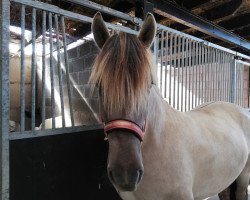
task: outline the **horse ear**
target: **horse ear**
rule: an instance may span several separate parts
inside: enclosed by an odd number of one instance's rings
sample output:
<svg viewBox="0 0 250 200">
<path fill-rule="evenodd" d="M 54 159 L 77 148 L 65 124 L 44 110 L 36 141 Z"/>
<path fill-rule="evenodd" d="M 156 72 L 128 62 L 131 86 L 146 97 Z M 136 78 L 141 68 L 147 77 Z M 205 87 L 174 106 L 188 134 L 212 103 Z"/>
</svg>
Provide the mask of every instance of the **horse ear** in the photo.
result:
<svg viewBox="0 0 250 200">
<path fill-rule="evenodd" d="M 153 15 L 154 14 L 148 13 L 145 19 L 138 36 L 139 40 L 145 44 L 148 48 L 150 47 L 154 39 L 156 33 L 156 29 L 157 27 L 155 19 Z"/>
<path fill-rule="evenodd" d="M 109 38 L 110 37 L 109 32 L 103 20 L 102 16 L 100 12 L 97 12 L 94 17 L 93 20 L 92 26 L 92 30 L 94 38 L 95 41 L 99 48 L 102 48 L 105 43 Z"/>
</svg>

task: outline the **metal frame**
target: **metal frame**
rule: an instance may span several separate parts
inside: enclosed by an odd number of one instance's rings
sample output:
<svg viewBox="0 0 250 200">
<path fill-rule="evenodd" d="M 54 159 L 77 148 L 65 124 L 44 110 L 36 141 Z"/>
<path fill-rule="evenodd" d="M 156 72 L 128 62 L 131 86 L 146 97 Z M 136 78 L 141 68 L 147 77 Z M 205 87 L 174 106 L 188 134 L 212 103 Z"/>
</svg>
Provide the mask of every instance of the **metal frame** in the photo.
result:
<svg viewBox="0 0 250 200">
<path fill-rule="evenodd" d="M 0 157 L 1 155 L 0 162 L 0 179 L 1 183 L 0 186 L 1 190 L 1 194 L 0 199 L 3 200 L 9 200 L 9 103 L 10 99 L 9 94 L 9 34 L 10 12 L 10 0 L 2 0 L 0 3 L 0 24 L 1 22 L 0 29 L 0 68 L 0 110 L 1 114 L 0 119 L 0 129 L 1 133 L 0 138 Z"/>
</svg>

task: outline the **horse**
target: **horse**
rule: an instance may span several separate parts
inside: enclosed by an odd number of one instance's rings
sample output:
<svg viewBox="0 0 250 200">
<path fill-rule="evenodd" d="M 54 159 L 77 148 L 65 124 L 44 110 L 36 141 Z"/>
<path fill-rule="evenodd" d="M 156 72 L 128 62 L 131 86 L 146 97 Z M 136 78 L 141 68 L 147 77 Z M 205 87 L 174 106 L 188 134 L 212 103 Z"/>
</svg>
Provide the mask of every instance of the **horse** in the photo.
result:
<svg viewBox="0 0 250 200">
<path fill-rule="evenodd" d="M 157 26 L 153 14 L 149 13 L 146 16 L 138 35 L 121 32 L 110 34 L 100 13 L 94 15 L 92 26 L 92 30 L 95 41 L 100 50 L 94 62 L 89 82 L 99 91 L 100 107 L 100 119 L 104 124 L 104 131 L 109 144 L 107 163 L 107 171 L 108 177 L 123 200 L 200 200 L 218 194 L 236 181 L 235 200 L 247 200 L 246 190 L 249 182 L 250 166 L 249 154 L 250 150 L 250 117 L 247 111 L 243 108 L 234 104 L 225 102 L 209 102 L 188 112 L 181 112 L 173 108 L 163 99 L 157 86 L 156 69 L 150 47 L 155 37 Z"/>
</svg>

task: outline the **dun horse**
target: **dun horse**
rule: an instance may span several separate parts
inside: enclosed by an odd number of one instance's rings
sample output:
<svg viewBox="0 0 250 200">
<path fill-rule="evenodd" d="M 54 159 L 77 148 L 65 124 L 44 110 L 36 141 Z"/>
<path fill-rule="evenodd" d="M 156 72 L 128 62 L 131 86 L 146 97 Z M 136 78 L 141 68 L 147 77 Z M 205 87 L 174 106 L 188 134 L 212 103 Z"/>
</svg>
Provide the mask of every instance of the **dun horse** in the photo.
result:
<svg viewBox="0 0 250 200">
<path fill-rule="evenodd" d="M 210 102 L 184 114 L 172 108 L 162 97 L 156 85 L 156 68 L 151 60 L 151 54 L 149 48 L 154 38 L 156 30 L 156 23 L 152 14 L 148 14 L 138 36 L 121 32 L 111 36 L 103 21 L 101 14 L 97 13 L 94 18 L 92 26 L 95 41 L 101 50 L 94 63 L 90 81 L 99 88 L 101 120 L 105 123 L 105 130 L 109 143 L 109 151 L 107 167 L 109 178 L 121 197 L 126 200 L 199 200 L 219 193 L 235 182 L 237 186 L 233 196 L 237 200 L 247 200 L 246 191 L 249 182 L 250 164 L 249 160 L 250 142 L 250 119 L 248 113 L 241 107 L 225 102 Z"/>
</svg>

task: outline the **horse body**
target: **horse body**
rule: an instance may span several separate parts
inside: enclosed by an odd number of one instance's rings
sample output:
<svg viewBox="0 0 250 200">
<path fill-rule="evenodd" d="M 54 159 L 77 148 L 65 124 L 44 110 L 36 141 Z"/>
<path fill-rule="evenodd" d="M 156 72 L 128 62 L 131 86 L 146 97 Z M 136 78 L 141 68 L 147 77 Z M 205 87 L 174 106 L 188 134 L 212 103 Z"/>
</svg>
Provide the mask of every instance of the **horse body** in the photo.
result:
<svg viewBox="0 0 250 200">
<path fill-rule="evenodd" d="M 248 159 L 249 151 L 249 144 L 250 122 L 247 111 L 235 105 L 224 102 L 214 102 L 193 110 L 186 113 L 182 113 L 174 109 L 165 102 L 157 93 L 155 88 L 151 96 L 151 100 L 149 104 L 149 114 L 147 120 L 147 126 L 145 139 L 142 146 L 142 152 L 145 170 L 145 174 L 138 190 L 133 193 L 120 193 L 124 200 L 130 200 L 150 200 L 155 199 L 159 200 L 172 199 L 190 199 L 202 199 L 217 194 L 230 185 L 240 174 L 244 167 L 249 169 L 249 166 L 245 166 Z M 166 120 L 154 121 L 155 117 Z"/>
<path fill-rule="evenodd" d="M 246 189 L 249 182 L 250 166 L 249 152 L 250 148 L 250 118 L 247 111 L 240 107 L 230 103 L 222 102 L 214 102 L 205 104 L 185 113 L 180 112 L 172 108 L 161 96 L 155 82 L 155 75 L 149 60 L 147 51 L 154 37 L 156 27 L 153 15 L 149 14 L 144 23 L 138 37 L 122 33 L 110 37 L 99 12 L 94 18 L 92 27 L 95 40 L 102 51 L 98 56 L 94 65 L 91 77 L 92 82 L 99 87 L 101 118 L 106 123 L 105 129 L 109 143 L 108 172 L 110 180 L 124 200 L 200 200 L 219 193 L 226 188 L 236 180 L 237 186 L 235 194 L 236 200 L 246 200 Z M 145 137 L 143 132 L 145 125 Z"/>
</svg>

